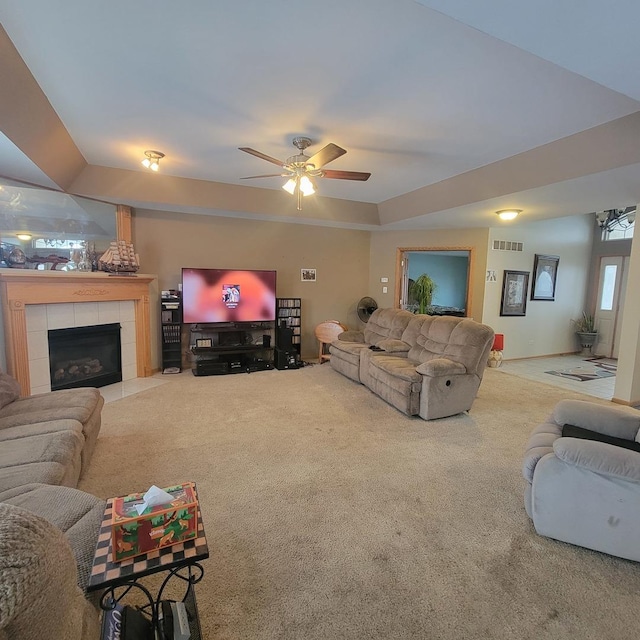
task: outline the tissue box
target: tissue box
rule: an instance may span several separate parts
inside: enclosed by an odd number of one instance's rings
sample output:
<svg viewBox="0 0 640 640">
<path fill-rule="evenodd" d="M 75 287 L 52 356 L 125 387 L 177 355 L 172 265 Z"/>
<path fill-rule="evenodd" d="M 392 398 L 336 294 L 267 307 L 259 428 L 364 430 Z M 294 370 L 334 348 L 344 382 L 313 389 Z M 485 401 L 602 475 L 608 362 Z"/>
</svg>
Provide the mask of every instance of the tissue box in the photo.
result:
<svg viewBox="0 0 640 640">
<path fill-rule="evenodd" d="M 195 538 L 197 534 L 197 499 L 194 484 L 189 482 L 163 489 L 173 497 L 171 503 L 149 507 L 139 516 L 135 507 L 144 502 L 144 492 L 114 498 L 111 526 L 112 532 L 112 556 L 114 561 L 120 561 Z"/>
</svg>

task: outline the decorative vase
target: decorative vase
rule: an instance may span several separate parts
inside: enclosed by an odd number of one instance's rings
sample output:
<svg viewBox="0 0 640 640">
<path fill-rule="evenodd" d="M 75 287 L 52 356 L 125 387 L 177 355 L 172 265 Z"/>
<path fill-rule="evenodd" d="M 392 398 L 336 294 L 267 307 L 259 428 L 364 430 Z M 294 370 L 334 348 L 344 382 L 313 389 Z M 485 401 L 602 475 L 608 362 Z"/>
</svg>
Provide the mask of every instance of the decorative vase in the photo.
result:
<svg viewBox="0 0 640 640">
<path fill-rule="evenodd" d="M 579 332 L 579 331 L 575 333 L 578 337 L 580 344 L 582 348 L 582 355 L 591 355 L 592 351 L 591 350 L 594 344 L 596 343 L 598 334 L 597 332 Z"/>
<path fill-rule="evenodd" d="M 86 249 L 82 250 L 80 259 L 77 264 L 77 269 L 80 271 L 92 271 L 92 264 L 90 259 L 88 255 L 88 251 Z"/>
</svg>

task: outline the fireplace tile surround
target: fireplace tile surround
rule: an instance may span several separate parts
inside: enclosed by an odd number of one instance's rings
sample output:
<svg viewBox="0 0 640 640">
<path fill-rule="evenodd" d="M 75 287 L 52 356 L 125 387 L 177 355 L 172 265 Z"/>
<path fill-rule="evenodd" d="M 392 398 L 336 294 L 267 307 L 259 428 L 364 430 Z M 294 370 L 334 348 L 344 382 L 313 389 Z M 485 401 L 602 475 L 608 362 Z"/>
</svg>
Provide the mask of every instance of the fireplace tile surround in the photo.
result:
<svg viewBox="0 0 640 640">
<path fill-rule="evenodd" d="M 134 305 L 133 301 L 114 301 L 110 302 L 97 302 L 39 305 L 29 305 L 26 310 L 27 348 L 29 360 L 29 370 L 32 394 L 51 392 L 49 351 L 47 334 L 49 329 L 59 329 L 120 323 L 121 329 L 122 381 L 131 380 L 137 377 L 135 320 Z"/>
<path fill-rule="evenodd" d="M 151 284 L 157 279 L 154 275 L 137 274 L 133 276 L 113 275 L 100 272 L 68 272 L 2 269 L 0 273 L 0 304 L 2 311 L 4 345 L 6 356 L 7 371 L 20 381 L 23 395 L 50 390 L 47 329 L 94 325 L 117 322 L 121 324 L 123 379 L 128 380 L 151 376 L 153 372 L 151 362 L 149 301 Z"/>
</svg>

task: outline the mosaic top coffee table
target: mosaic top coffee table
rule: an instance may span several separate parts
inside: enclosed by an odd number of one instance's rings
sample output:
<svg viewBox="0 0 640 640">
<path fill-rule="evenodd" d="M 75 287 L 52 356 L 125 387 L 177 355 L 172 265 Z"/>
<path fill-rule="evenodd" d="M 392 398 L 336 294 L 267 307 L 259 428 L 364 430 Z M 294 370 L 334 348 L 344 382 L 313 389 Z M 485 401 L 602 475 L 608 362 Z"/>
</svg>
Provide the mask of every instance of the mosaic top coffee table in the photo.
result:
<svg viewBox="0 0 640 640">
<path fill-rule="evenodd" d="M 195 538 L 117 562 L 112 561 L 111 524 L 114 498 L 107 500 L 86 592 L 102 591 L 101 606 L 105 612 L 112 611 L 131 589 L 139 589 L 145 594 L 148 604 L 140 608 L 149 618 L 154 628 L 158 627 L 158 615 L 165 588 L 170 580 L 183 580 L 186 585 L 183 601 L 188 615 L 191 634 L 191 640 L 200 640 L 201 636 L 194 586 L 202 579 L 205 572 L 199 562 L 209 557 L 209 552 L 199 504 L 198 505 L 198 526 Z M 142 577 L 167 570 L 167 575 L 155 596 L 143 585 L 139 582 Z"/>
</svg>

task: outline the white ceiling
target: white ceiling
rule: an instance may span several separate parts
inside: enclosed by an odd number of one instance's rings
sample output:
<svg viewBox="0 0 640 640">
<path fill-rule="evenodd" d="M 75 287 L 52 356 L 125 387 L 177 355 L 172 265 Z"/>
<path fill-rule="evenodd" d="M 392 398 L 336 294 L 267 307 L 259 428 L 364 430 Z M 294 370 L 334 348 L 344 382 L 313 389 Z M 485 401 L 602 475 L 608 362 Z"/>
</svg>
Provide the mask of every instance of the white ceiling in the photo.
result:
<svg viewBox="0 0 640 640">
<path fill-rule="evenodd" d="M 240 177 L 273 172 L 273 165 L 236 149 L 245 145 L 284 160 L 295 152 L 290 142 L 296 134 L 313 138 L 312 153 L 331 141 L 349 150 L 328 168 L 372 172 L 368 183 L 323 179 L 318 187 L 321 195 L 376 204 L 640 111 L 640 43 L 635 32 L 640 21 L 640 2 L 617 0 L 615 6 L 593 0 L 529 0 L 326 0 L 321 3 L 294 3 L 283 0 L 207 1 L 119 0 L 103 3 L 82 1 L 5 0 L 0 7 L 1 23 L 89 164 L 138 171 L 144 149 L 159 149 L 167 155 L 161 164 L 162 174 L 279 190 L 282 178 L 242 181 Z M 386 225 L 391 228 L 495 225 L 493 210 L 518 205 L 531 219 L 576 214 L 640 202 L 640 165 L 634 164 L 477 203 L 449 208 Z M 10 143 L 0 135 L 0 175 L 50 186 Z"/>
</svg>

